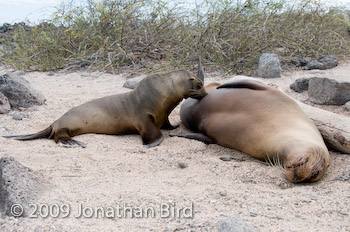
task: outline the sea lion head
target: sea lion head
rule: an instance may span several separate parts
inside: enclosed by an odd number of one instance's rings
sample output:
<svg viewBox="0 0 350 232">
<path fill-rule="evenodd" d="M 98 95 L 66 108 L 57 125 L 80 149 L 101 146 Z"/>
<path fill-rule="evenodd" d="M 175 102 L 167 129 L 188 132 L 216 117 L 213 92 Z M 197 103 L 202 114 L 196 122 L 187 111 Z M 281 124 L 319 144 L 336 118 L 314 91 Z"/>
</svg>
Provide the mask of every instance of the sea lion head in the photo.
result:
<svg viewBox="0 0 350 232">
<path fill-rule="evenodd" d="M 199 100 L 206 96 L 208 94 L 204 87 L 203 86 L 203 81 L 198 78 L 198 77 L 191 75 L 185 80 L 186 83 L 184 84 L 185 90 L 184 88 L 185 93 L 184 94 L 184 98 L 188 98 L 189 97 Z"/>
<path fill-rule="evenodd" d="M 286 178 L 292 182 L 296 183 L 297 182 L 313 182 L 317 181 L 323 177 L 329 165 L 329 153 L 323 149 L 317 146 L 304 148 L 301 145 L 301 149 L 297 149 L 289 152 L 284 163 L 284 167 Z"/>
<path fill-rule="evenodd" d="M 185 94 L 184 98 L 188 98 L 189 97 L 199 100 L 206 96 L 208 94 L 206 90 L 203 86 L 204 82 L 204 70 L 201 62 L 201 58 L 199 57 L 198 61 L 198 65 L 197 76 L 195 76 L 191 74 L 187 75 L 188 79 L 186 79 L 185 90 Z"/>
</svg>

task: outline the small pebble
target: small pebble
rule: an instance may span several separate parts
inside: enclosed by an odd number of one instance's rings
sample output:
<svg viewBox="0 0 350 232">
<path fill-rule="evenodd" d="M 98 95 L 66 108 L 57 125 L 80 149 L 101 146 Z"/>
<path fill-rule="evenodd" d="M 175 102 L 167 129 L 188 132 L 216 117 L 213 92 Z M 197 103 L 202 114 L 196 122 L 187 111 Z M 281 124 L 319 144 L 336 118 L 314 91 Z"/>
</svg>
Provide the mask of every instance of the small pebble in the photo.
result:
<svg viewBox="0 0 350 232">
<path fill-rule="evenodd" d="M 23 120 L 24 118 L 28 118 L 28 114 L 24 112 L 14 112 L 13 117 L 14 120 Z"/>
<path fill-rule="evenodd" d="M 178 167 L 182 169 L 189 167 L 187 166 L 189 165 L 185 162 L 187 161 L 181 160 L 179 161 L 178 162 Z"/>
<path fill-rule="evenodd" d="M 224 155 L 219 158 L 223 161 L 230 161 L 234 158 L 230 155 Z"/>
<path fill-rule="evenodd" d="M 219 194 L 221 196 L 227 196 L 227 193 L 224 191 L 220 191 Z"/>
</svg>

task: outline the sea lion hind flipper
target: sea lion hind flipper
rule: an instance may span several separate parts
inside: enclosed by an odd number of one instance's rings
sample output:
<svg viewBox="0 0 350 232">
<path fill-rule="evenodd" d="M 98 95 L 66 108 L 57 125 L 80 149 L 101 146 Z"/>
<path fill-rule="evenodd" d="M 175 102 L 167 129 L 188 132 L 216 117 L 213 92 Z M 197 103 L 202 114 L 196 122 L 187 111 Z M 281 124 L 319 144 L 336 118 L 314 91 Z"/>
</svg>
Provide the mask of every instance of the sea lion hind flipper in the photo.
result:
<svg viewBox="0 0 350 232">
<path fill-rule="evenodd" d="M 217 87 L 217 89 L 226 88 L 245 88 L 255 90 L 265 90 L 269 87 L 268 86 L 261 82 L 253 80 L 238 80 L 236 81 L 232 81 L 221 85 Z"/>
<path fill-rule="evenodd" d="M 50 126 L 45 129 L 36 133 L 32 134 L 24 135 L 5 135 L 1 137 L 8 138 L 9 138 L 17 140 L 30 140 L 42 138 L 49 138 L 49 135 L 50 137 L 52 131 L 52 127 Z"/>
<path fill-rule="evenodd" d="M 82 142 L 69 138 L 65 137 L 61 137 L 63 138 L 59 138 L 57 142 L 61 142 L 63 144 L 68 147 L 75 147 L 73 146 L 77 145 L 83 148 L 86 148 L 86 144 Z"/>
<path fill-rule="evenodd" d="M 179 124 L 177 123 L 174 125 L 173 125 L 170 123 L 168 117 L 162 126 L 161 129 L 167 130 L 171 130 L 175 129 L 179 127 Z"/>
<path fill-rule="evenodd" d="M 179 137 L 191 139 L 200 141 L 205 143 L 206 144 L 213 144 L 215 143 L 211 138 L 206 135 L 202 133 L 178 133 L 176 134 L 169 134 L 170 137 Z"/>
</svg>

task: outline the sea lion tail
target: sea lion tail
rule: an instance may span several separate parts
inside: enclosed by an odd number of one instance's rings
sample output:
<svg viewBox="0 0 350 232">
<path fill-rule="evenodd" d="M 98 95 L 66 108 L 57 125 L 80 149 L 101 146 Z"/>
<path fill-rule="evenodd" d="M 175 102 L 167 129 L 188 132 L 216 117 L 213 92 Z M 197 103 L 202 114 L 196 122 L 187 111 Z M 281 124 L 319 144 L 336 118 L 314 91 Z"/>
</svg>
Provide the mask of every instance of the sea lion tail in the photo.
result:
<svg viewBox="0 0 350 232">
<path fill-rule="evenodd" d="M 9 138 L 17 140 L 29 140 L 43 138 L 50 138 L 52 133 L 52 126 L 50 126 L 45 129 L 39 132 L 33 134 L 23 135 L 5 135 L 1 137 L 8 138 Z"/>
</svg>

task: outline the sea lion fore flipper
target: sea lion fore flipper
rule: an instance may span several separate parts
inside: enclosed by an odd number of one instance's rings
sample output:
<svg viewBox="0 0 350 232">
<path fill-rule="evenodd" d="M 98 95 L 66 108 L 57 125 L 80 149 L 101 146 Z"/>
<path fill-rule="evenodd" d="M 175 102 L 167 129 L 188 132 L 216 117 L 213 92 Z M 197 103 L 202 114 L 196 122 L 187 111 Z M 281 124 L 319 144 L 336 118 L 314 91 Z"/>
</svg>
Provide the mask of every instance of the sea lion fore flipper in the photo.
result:
<svg viewBox="0 0 350 232">
<path fill-rule="evenodd" d="M 191 139 L 197 140 L 205 143 L 206 144 L 213 144 L 215 143 L 211 138 L 206 135 L 202 133 L 180 133 L 176 134 L 171 134 L 168 136 L 173 137 L 181 137 Z"/>
<path fill-rule="evenodd" d="M 151 114 L 147 114 L 147 116 L 142 120 L 139 121 L 142 122 L 139 129 L 138 130 L 140 135 L 141 135 L 143 142 L 143 144 L 147 147 L 151 147 L 159 145 L 163 140 L 163 136 L 159 128 L 156 127 L 154 118 Z"/>
<path fill-rule="evenodd" d="M 171 130 L 175 129 L 179 127 L 179 124 L 178 123 L 174 125 L 173 125 L 170 123 L 168 117 L 162 126 L 161 129 L 167 130 Z"/>
<path fill-rule="evenodd" d="M 158 145 L 163 141 L 164 137 L 161 133 L 161 137 L 160 137 L 153 142 L 149 144 L 147 144 L 143 145 L 147 148 L 150 148 Z"/>
<path fill-rule="evenodd" d="M 217 87 L 217 89 L 224 88 L 246 88 L 254 90 L 266 90 L 268 87 L 263 83 L 258 81 L 250 80 L 236 80 L 238 81 L 234 81 L 223 84 Z"/>
</svg>

